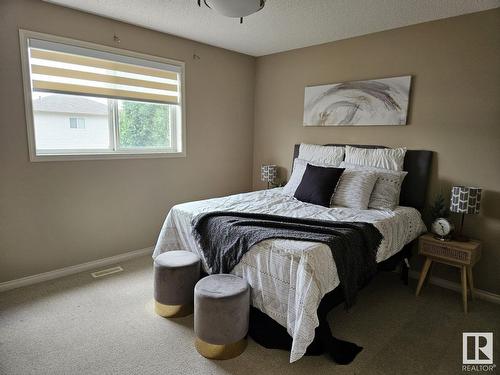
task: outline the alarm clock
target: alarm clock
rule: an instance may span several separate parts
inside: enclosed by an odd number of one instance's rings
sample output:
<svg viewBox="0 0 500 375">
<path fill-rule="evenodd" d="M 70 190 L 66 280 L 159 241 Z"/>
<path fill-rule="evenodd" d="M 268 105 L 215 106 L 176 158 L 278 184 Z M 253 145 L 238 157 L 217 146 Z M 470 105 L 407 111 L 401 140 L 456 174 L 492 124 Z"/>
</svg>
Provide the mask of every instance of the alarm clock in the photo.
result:
<svg viewBox="0 0 500 375">
<path fill-rule="evenodd" d="M 432 231 L 436 236 L 435 237 L 440 240 L 445 241 L 445 240 L 449 240 L 450 234 L 453 229 L 453 225 L 448 219 L 444 218 L 438 218 L 432 223 L 431 227 Z"/>
</svg>

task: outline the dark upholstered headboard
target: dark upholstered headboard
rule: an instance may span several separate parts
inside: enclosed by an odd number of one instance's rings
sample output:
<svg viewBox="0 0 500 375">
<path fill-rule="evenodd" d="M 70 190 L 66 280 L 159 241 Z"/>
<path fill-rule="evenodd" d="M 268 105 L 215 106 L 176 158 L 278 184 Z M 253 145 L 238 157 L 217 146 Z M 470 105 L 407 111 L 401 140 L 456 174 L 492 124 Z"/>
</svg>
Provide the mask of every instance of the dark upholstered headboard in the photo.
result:
<svg viewBox="0 0 500 375">
<path fill-rule="evenodd" d="M 403 169 L 408 172 L 402 185 L 400 197 L 400 205 L 413 207 L 422 212 L 424 207 L 428 188 L 433 152 L 424 150 L 407 150 L 405 157 Z M 363 148 L 387 148 L 386 146 L 370 145 L 354 145 L 352 144 L 348 146 Z M 294 153 L 293 160 L 298 157 L 299 151 L 299 144 L 294 145 Z M 344 144 L 327 144 L 327 146 L 347 146 Z"/>
</svg>

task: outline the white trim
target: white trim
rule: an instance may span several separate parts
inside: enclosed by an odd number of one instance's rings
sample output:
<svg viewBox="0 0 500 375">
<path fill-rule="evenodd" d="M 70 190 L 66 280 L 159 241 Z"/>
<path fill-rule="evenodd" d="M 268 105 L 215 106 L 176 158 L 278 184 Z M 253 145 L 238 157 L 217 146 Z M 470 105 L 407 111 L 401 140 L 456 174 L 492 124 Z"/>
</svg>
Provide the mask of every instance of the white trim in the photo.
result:
<svg viewBox="0 0 500 375">
<path fill-rule="evenodd" d="M 461 293 L 462 288 L 460 284 L 451 281 L 436 277 L 431 276 L 428 281 L 430 283 L 434 285 Z M 479 289 L 474 289 L 476 296 L 480 299 L 491 302 L 496 304 L 500 304 L 500 295 L 494 293 Z M 419 279 L 420 273 L 416 271 L 410 271 L 409 276 L 414 279 Z"/>
<path fill-rule="evenodd" d="M 32 93 L 30 67 L 28 53 L 28 42 L 29 32 L 19 29 L 21 63 L 22 73 L 25 104 L 25 117 L 26 121 L 29 155 L 31 161 L 33 161 L 36 156 L 36 144 L 34 130 L 34 112 L 32 106 Z"/>
<path fill-rule="evenodd" d="M 149 247 L 133 251 L 114 256 L 96 260 L 43 273 L 25 277 L 0 283 L 0 292 L 2 292 L 17 288 L 34 284 L 66 276 L 86 271 L 100 267 L 125 261 L 146 255 L 152 254 L 154 247 Z M 461 293 L 461 286 L 457 283 L 440 278 L 431 276 L 428 281 L 434 285 Z M 500 305 L 500 295 L 480 289 L 475 289 L 475 293 L 478 298 Z M 414 279 L 418 279 L 420 274 L 416 271 L 410 271 L 408 276 Z"/>
<path fill-rule="evenodd" d="M 134 159 L 149 158 L 171 158 L 186 157 L 186 152 L 175 152 L 153 151 L 146 153 L 140 150 L 134 151 L 122 152 L 119 151 L 111 153 L 105 153 L 100 151 L 93 154 L 39 154 L 30 160 L 33 162 L 58 161 L 68 161 L 91 160 L 125 159 L 129 159 L 136 158 Z"/>
<path fill-rule="evenodd" d="M 76 265 L 58 269 L 38 274 L 0 283 L 0 292 L 2 292 L 17 288 L 34 284 L 74 274 L 121 262 L 146 255 L 152 255 L 153 247 L 149 247 L 113 256 Z"/>
<path fill-rule="evenodd" d="M 186 157 L 186 110 L 185 87 L 185 62 L 113 47 L 42 33 L 21 29 L 19 29 L 20 48 L 22 73 L 25 102 L 25 111 L 28 141 L 29 156 L 31 162 L 54 161 L 91 160 L 114 159 L 149 158 L 173 158 Z M 173 65 L 179 68 L 177 73 L 180 75 L 179 86 L 179 102 L 177 105 L 181 107 L 180 135 L 177 135 L 177 151 L 173 152 L 163 149 L 155 151 L 142 149 L 122 151 L 115 151 L 108 153 L 99 152 L 95 154 L 73 154 L 65 152 L 55 155 L 49 155 L 41 153 L 37 154 L 36 149 L 36 141 L 34 131 L 34 121 L 32 103 L 32 97 L 31 76 L 28 52 L 28 40 L 31 38 L 65 44 L 72 46 L 93 49 L 99 51 L 121 55 L 127 57 L 148 60 L 158 63 Z"/>
</svg>

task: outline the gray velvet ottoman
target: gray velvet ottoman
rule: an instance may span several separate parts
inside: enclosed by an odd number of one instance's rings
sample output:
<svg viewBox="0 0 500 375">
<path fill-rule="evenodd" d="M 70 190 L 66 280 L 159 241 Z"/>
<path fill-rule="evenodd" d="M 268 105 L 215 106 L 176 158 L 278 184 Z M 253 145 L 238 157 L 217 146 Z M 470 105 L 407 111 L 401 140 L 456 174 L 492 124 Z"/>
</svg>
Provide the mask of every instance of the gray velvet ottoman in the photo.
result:
<svg viewBox="0 0 500 375">
<path fill-rule="evenodd" d="M 196 336 L 195 346 L 198 352 L 203 356 L 210 359 L 226 359 L 233 358 L 241 354 L 245 349 L 247 344 L 246 337 L 248 330 L 250 298 L 250 290 L 246 281 L 239 277 L 228 274 L 218 274 L 208 276 L 200 280 L 195 286 L 194 317 L 194 328 Z"/>
<path fill-rule="evenodd" d="M 157 256 L 154 261 L 154 288 L 155 312 L 159 315 L 165 317 L 179 317 L 188 315 L 193 312 L 193 292 L 196 284 L 200 277 L 200 260 L 198 256 L 192 252 L 180 250 L 168 251 Z"/>
</svg>

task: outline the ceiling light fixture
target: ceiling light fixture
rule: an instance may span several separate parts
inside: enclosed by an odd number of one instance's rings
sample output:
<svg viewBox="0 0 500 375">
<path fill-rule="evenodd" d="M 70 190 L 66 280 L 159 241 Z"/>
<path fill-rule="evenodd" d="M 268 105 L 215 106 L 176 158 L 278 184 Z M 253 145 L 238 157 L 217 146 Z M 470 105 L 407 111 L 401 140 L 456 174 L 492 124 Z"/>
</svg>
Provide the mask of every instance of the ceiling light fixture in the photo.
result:
<svg viewBox="0 0 500 375">
<path fill-rule="evenodd" d="M 197 2 L 200 7 L 204 4 L 209 8 L 214 10 L 225 16 L 235 18 L 239 18 L 241 23 L 243 22 L 243 18 L 249 15 L 257 12 L 263 8 L 265 4 L 265 0 L 197 0 Z"/>
</svg>

